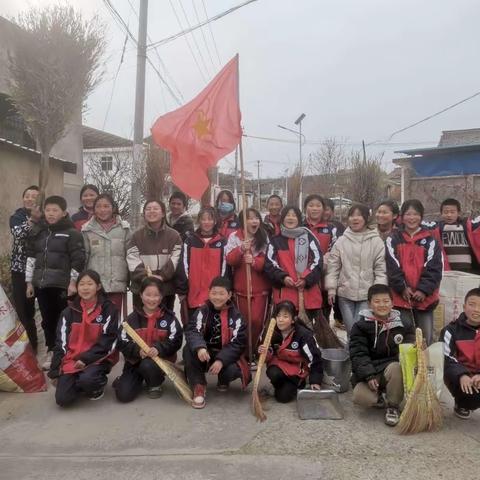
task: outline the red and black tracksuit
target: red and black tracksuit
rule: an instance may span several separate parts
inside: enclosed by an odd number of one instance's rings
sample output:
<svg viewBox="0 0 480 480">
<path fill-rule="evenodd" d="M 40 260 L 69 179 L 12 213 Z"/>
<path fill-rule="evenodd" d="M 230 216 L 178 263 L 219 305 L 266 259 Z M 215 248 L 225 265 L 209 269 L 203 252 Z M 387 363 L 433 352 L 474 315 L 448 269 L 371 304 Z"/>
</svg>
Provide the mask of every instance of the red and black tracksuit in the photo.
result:
<svg viewBox="0 0 480 480">
<path fill-rule="evenodd" d="M 413 319 L 422 330 L 428 344 L 432 342 L 433 326 L 433 310 L 437 305 L 439 297 L 439 288 L 442 277 L 443 265 L 441 248 L 438 241 L 432 236 L 431 232 L 425 229 L 419 229 L 412 237 L 404 229 L 400 228 L 392 233 L 386 240 L 386 266 L 389 285 L 392 289 L 394 306 L 400 310 L 402 320 L 407 327 Z M 420 302 L 404 300 L 402 294 L 408 286 L 414 291 L 419 290 L 426 295 L 424 300 Z"/>
<path fill-rule="evenodd" d="M 305 386 L 306 378 L 309 377 L 309 383 L 318 385 L 322 383 L 323 374 L 321 354 L 320 350 L 312 332 L 297 321 L 291 332 L 284 338 L 280 330 L 276 327 L 273 334 L 270 348 L 266 358 L 267 368 L 266 373 L 275 389 L 275 398 L 282 403 L 290 402 L 296 398 L 297 390 Z"/>
<path fill-rule="evenodd" d="M 180 259 L 176 274 L 176 280 L 177 294 L 182 295 L 187 295 L 186 300 L 189 311 L 189 318 L 195 310 L 206 302 L 211 281 L 218 276 L 229 276 L 229 271 L 225 256 L 226 238 L 216 232 L 209 240 L 205 241 L 201 236 L 199 230 L 186 238 L 184 242 Z"/>
<path fill-rule="evenodd" d="M 65 309 L 61 314 L 57 332 L 57 337 L 50 369 L 48 376 L 53 379 L 57 379 L 56 394 L 56 401 L 59 406 L 67 406 L 71 404 L 82 394 L 93 396 L 102 391 L 107 382 L 107 375 L 118 360 L 118 353 L 115 349 L 119 323 L 119 315 L 118 311 L 111 301 L 100 295 L 95 304 L 90 305 L 83 302 L 77 297 L 73 304 Z M 75 363 L 79 360 L 85 364 L 85 368 L 78 368 Z"/>
<path fill-rule="evenodd" d="M 458 407 L 473 410 L 480 408 L 480 393 L 476 392 L 469 394 L 463 392 L 460 387 L 460 378 L 464 375 L 471 377 L 480 373 L 480 326 L 474 326 L 469 324 L 464 313 L 462 313 L 457 320 L 446 326 L 442 331 L 440 337 L 444 344 L 444 380 L 447 387 L 454 398 Z"/>
<path fill-rule="evenodd" d="M 268 306 L 271 289 L 270 283 L 264 272 L 266 245 L 260 250 L 257 251 L 254 244 L 252 253 L 253 257 L 253 262 L 250 269 L 251 273 L 251 322 L 252 336 L 251 341 L 253 352 L 255 352 L 259 337 L 263 329 Z M 242 246 L 244 239 L 244 235 L 243 231 L 240 230 L 230 235 L 227 245 L 226 254 L 227 263 L 233 268 L 233 287 L 236 305 L 245 321 L 248 320 L 247 267 L 244 261 L 244 253 Z"/>
<path fill-rule="evenodd" d="M 148 388 L 157 387 L 163 383 L 165 376 L 164 372 L 159 368 L 151 358 L 147 357 L 142 359 L 140 355 L 140 348 L 130 337 L 122 327 L 119 332 L 118 349 L 123 354 L 125 361 L 122 375 L 115 380 L 114 386 L 117 399 L 122 402 L 129 402 L 135 399 L 142 390 L 144 381 Z M 143 310 L 136 310 L 128 316 L 127 322 L 148 345 L 157 349 L 160 357 L 172 362 L 176 362 L 176 353 L 181 347 L 183 339 L 183 331 L 180 323 L 172 311 L 159 309 L 148 316 Z"/>
<path fill-rule="evenodd" d="M 274 305 L 285 300 L 290 300 L 298 310 L 299 305 L 298 298 L 298 289 L 285 286 L 284 279 L 288 276 L 292 278 L 295 283 L 300 278 L 305 280 L 304 298 L 305 306 L 307 313 L 317 312 L 322 306 L 322 294 L 320 288 L 320 283 L 322 271 L 323 258 L 321 250 L 316 239 L 312 233 L 308 233 L 308 265 L 306 270 L 297 274 L 295 266 L 295 239 L 288 238 L 282 235 L 278 235 L 271 238 L 267 248 L 267 253 L 265 263 L 265 271 L 273 286 L 273 299 Z"/>
<path fill-rule="evenodd" d="M 458 219 L 457 225 L 464 228 L 462 232 L 465 236 L 471 256 L 472 263 L 470 271 L 478 272 L 480 269 L 480 216 L 473 219 Z M 444 239 L 446 222 L 442 221 L 436 222 L 422 222 L 423 227 L 431 231 L 433 236 L 439 241 L 443 254 L 444 268 L 447 272 L 452 269 L 444 247 Z"/>
<path fill-rule="evenodd" d="M 211 364 L 216 360 L 220 360 L 223 366 L 218 375 L 218 384 L 227 385 L 235 379 L 240 378 L 242 383 L 242 387 L 246 388 L 251 379 L 249 368 L 244 353 L 247 343 L 246 325 L 241 315 L 235 306 L 230 301 L 220 310 L 216 310 L 211 302 L 207 301 L 203 306 L 197 309 L 191 318 L 185 330 L 185 336 L 186 344 L 183 350 L 183 359 L 185 363 L 185 373 L 191 386 L 207 384 L 205 374 Z M 198 351 L 204 347 L 210 355 L 210 362 L 201 362 L 198 357 Z"/>
<path fill-rule="evenodd" d="M 92 217 L 93 215 L 93 211 L 88 211 L 82 206 L 81 206 L 78 211 L 71 216 L 71 219 L 73 223 L 76 230 L 81 231 L 84 224 L 89 221 Z"/>
<path fill-rule="evenodd" d="M 240 225 L 238 216 L 234 213 L 225 218 L 219 218 L 217 224 L 218 233 L 227 239 L 228 239 L 229 235 L 239 229 Z"/>
<path fill-rule="evenodd" d="M 281 225 L 280 218 L 281 220 L 281 215 L 276 216 L 278 217 L 273 217 L 269 214 L 267 214 L 264 218 L 264 226 L 267 232 L 270 237 L 281 234 Z"/>
</svg>

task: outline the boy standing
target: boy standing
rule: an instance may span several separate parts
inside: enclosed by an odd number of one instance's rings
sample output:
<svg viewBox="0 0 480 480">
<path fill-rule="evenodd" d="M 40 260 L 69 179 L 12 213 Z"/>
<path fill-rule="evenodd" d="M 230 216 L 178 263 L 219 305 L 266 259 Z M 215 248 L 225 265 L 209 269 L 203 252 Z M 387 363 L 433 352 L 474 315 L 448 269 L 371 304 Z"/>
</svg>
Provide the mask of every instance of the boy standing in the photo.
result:
<svg viewBox="0 0 480 480">
<path fill-rule="evenodd" d="M 466 419 L 470 418 L 472 410 L 480 408 L 480 288 L 474 288 L 467 293 L 464 304 L 464 311 L 458 319 L 448 325 L 443 329 L 440 337 L 444 344 L 444 382 L 455 400 L 454 412 L 459 418 Z"/>
<path fill-rule="evenodd" d="M 85 250 L 82 234 L 74 228 L 73 224 L 68 216 L 66 200 L 60 196 L 51 196 L 46 199 L 44 207 L 44 219 L 32 227 L 27 238 L 27 258 L 25 279 L 27 286 L 27 298 L 37 297 L 42 318 L 42 325 L 48 350 L 47 359 L 43 366 L 45 370 L 49 369 L 53 350 L 55 346 L 57 325 L 60 314 L 67 306 L 67 297 L 76 293 L 75 283 L 79 273 L 85 268 Z"/>
<path fill-rule="evenodd" d="M 185 330 L 186 344 L 183 351 L 183 359 L 185 363 L 185 372 L 188 380 L 194 391 L 192 404 L 193 408 L 205 408 L 206 384 L 205 371 L 218 376 L 217 390 L 221 392 L 227 391 L 231 381 L 241 378 L 244 389 L 250 381 L 250 374 L 247 362 L 243 355 L 247 344 L 246 326 L 239 312 L 231 301 L 232 289 L 230 281 L 223 277 L 216 277 L 211 282 L 209 292 L 209 299 L 206 304 L 198 308 L 192 316 Z"/>
<path fill-rule="evenodd" d="M 366 407 L 378 406 L 385 409 L 385 423 L 389 426 L 396 426 L 399 420 L 399 406 L 403 398 L 404 392 L 402 373 L 399 361 L 399 345 L 404 342 L 413 342 L 415 337 L 413 327 L 405 327 L 402 322 L 398 311 L 393 309 L 392 294 L 388 286 L 377 284 L 369 288 L 368 295 L 369 309 L 361 310 L 359 319 L 352 327 L 349 346 L 352 366 L 353 402 Z"/>
</svg>

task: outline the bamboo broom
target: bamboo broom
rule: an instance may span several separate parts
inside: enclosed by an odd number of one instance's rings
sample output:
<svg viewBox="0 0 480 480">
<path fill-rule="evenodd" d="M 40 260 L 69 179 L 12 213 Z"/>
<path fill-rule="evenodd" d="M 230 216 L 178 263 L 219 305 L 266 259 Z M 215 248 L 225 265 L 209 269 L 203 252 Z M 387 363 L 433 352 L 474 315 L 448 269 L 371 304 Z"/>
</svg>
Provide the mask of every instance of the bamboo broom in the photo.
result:
<svg viewBox="0 0 480 480">
<path fill-rule="evenodd" d="M 411 434 L 426 431 L 433 431 L 437 430 L 442 426 L 443 420 L 442 408 L 431 383 L 428 378 L 426 356 L 425 350 L 423 348 L 423 339 L 421 329 L 417 328 L 416 333 L 417 365 L 417 372 L 412 390 L 408 397 L 397 428 L 400 434 Z"/>
<path fill-rule="evenodd" d="M 193 396 L 193 394 L 182 373 L 170 362 L 157 356 L 152 359 L 173 383 L 179 394 L 187 403 L 191 404 Z M 145 342 L 127 322 L 123 322 L 122 326 L 130 337 L 140 348 L 140 349 L 146 353 L 151 349 Z"/>
<path fill-rule="evenodd" d="M 258 362 L 257 370 L 254 378 L 252 394 L 252 410 L 257 419 L 262 422 L 266 420 L 266 416 L 263 410 L 262 404 L 259 397 L 258 390 L 261 374 L 262 369 L 265 363 L 267 352 L 271 342 L 271 340 L 276 323 L 276 319 L 272 317 L 268 326 L 263 344 L 263 347 L 265 347 L 265 351 L 260 356 Z"/>
<path fill-rule="evenodd" d="M 302 290 L 298 289 L 298 317 L 307 327 L 313 331 L 313 324 L 306 312 L 305 306 L 304 295 L 304 290 Z M 297 273 L 298 278 L 300 278 L 300 273 Z"/>
</svg>

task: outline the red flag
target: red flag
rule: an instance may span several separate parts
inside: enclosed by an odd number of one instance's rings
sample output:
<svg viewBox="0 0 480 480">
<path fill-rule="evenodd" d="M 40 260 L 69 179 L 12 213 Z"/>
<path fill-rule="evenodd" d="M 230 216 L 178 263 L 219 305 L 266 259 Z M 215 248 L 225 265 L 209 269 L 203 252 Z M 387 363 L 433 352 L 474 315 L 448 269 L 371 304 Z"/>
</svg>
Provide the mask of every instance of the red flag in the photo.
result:
<svg viewBox="0 0 480 480">
<path fill-rule="evenodd" d="M 209 168 L 215 166 L 221 158 L 233 151 L 240 141 L 242 133 L 240 124 L 241 116 L 238 99 L 238 54 L 225 66 L 200 94 L 187 104 L 158 118 L 151 129 L 153 139 L 156 144 L 169 151 L 171 156 L 171 174 L 173 182 L 185 193 L 196 199 L 200 199 L 207 188 L 209 183 L 207 172 Z"/>
</svg>

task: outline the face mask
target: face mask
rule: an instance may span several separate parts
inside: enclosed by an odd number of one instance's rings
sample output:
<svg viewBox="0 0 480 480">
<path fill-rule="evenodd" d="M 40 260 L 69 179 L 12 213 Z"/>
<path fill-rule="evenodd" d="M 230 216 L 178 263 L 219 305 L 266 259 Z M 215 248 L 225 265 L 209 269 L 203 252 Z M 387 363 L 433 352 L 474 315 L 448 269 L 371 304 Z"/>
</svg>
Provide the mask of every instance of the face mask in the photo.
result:
<svg viewBox="0 0 480 480">
<path fill-rule="evenodd" d="M 224 215 L 227 214 L 232 213 L 234 210 L 234 206 L 232 203 L 224 202 L 220 202 L 218 206 L 218 209 L 220 213 Z"/>
</svg>

